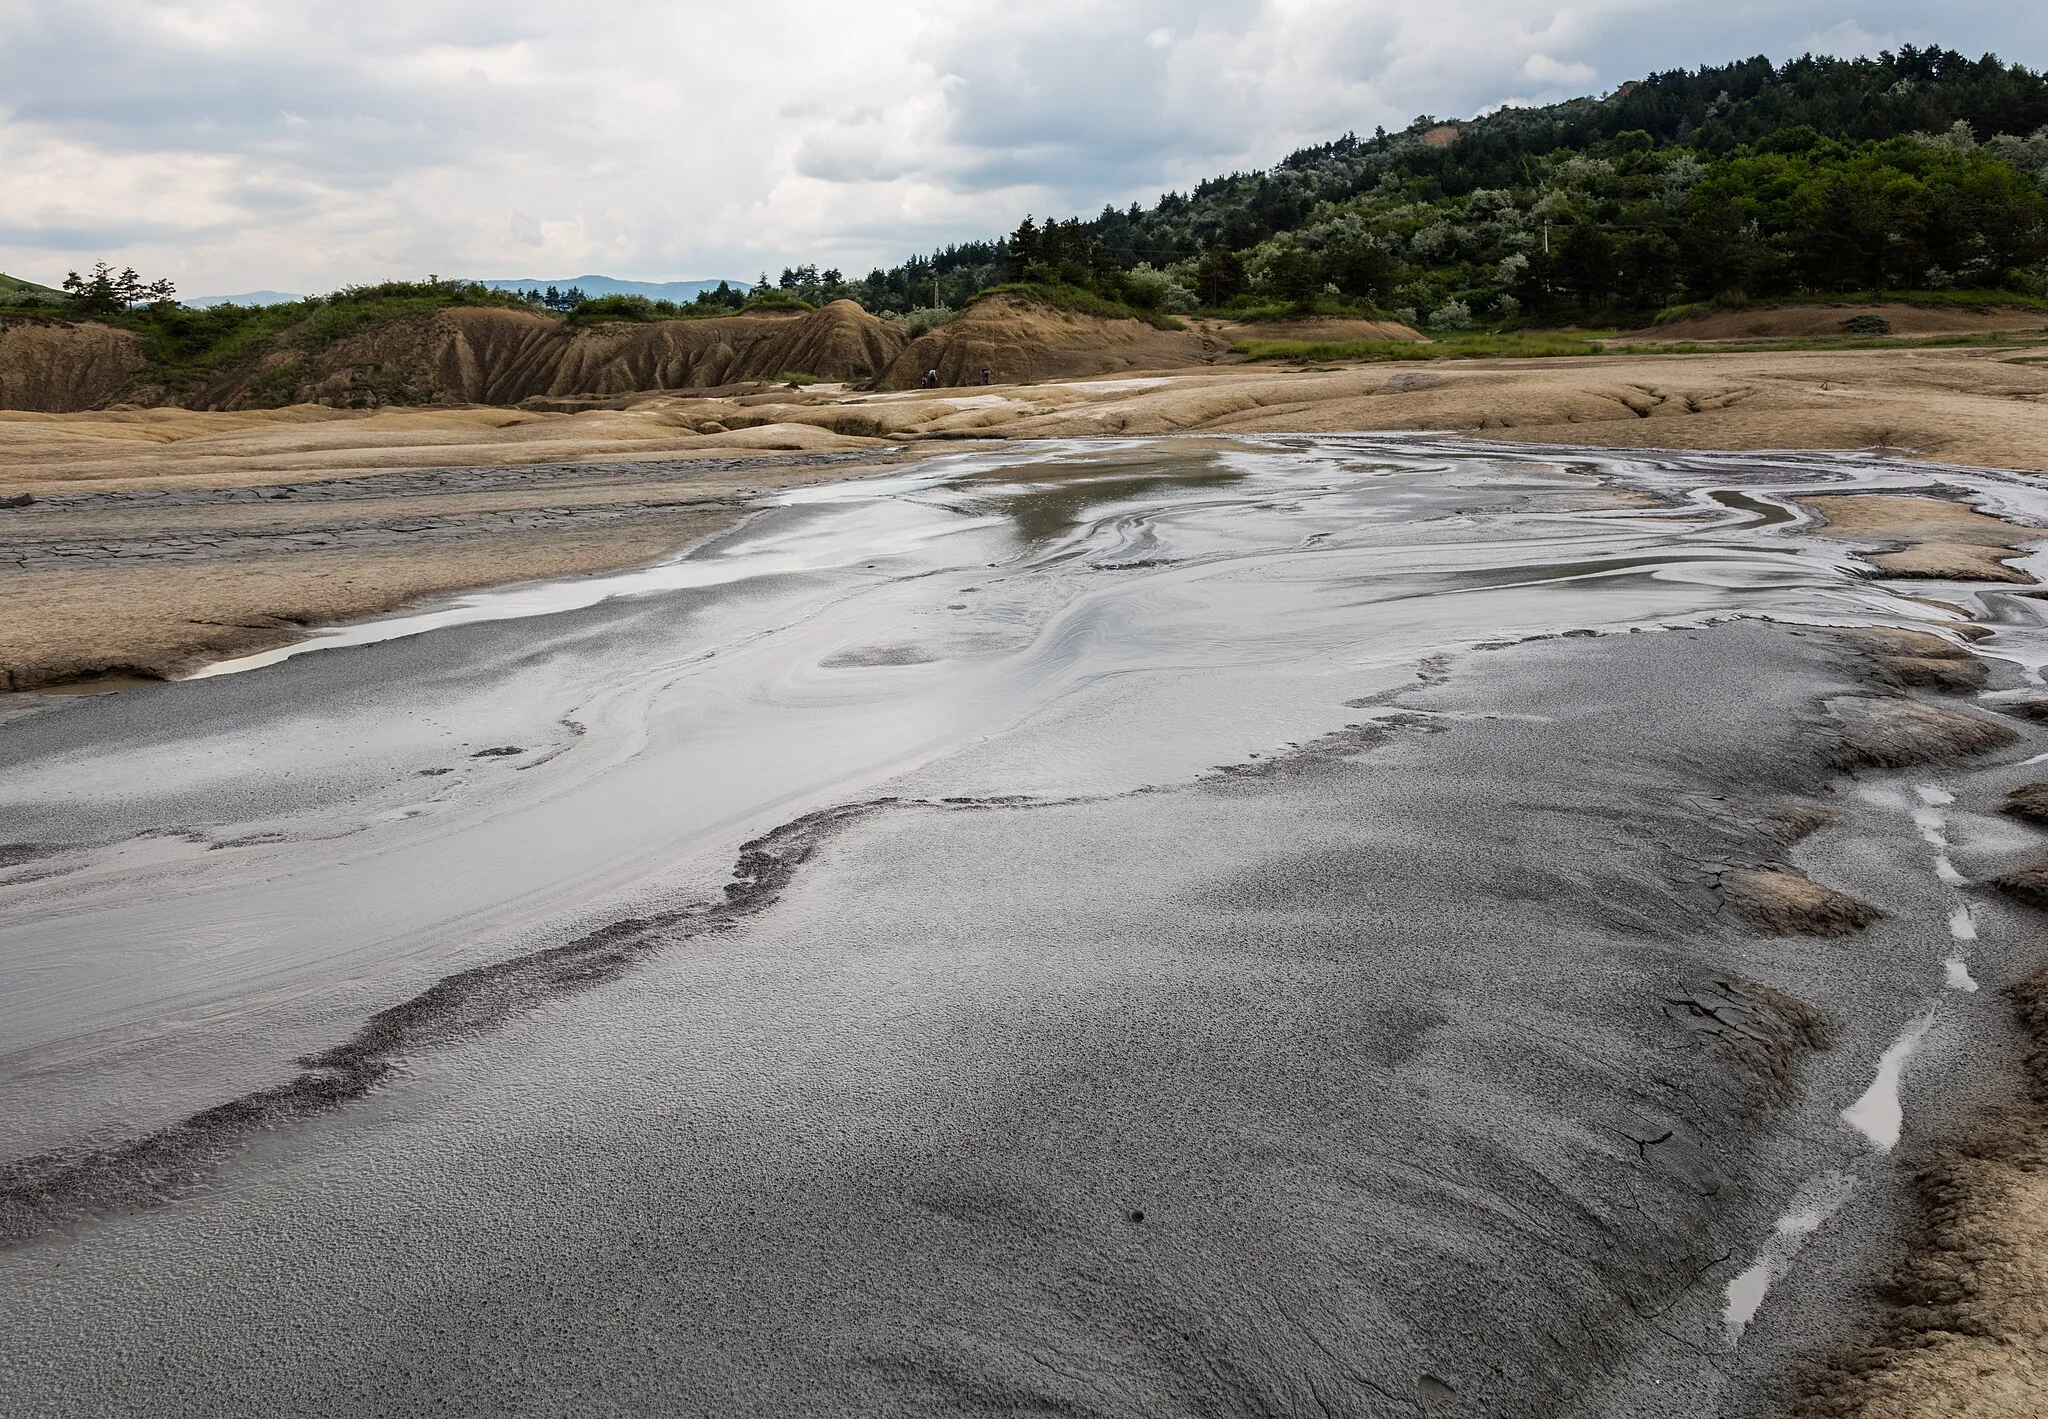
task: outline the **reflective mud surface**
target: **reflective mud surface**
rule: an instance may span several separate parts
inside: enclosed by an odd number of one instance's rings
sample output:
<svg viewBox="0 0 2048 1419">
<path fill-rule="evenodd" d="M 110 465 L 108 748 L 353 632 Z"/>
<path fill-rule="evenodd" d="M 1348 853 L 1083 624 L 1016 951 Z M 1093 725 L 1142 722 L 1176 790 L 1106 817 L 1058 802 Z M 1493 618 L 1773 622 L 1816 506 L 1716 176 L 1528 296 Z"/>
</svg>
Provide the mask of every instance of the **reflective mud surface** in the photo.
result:
<svg viewBox="0 0 2048 1419">
<path fill-rule="evenodd" d="M 1814 727 L 1823 697 L 1862 691 L 1861 662 L 1812 624 L 1988 622 L 1996 698 L 2039 679 L 2041 603 L 2007 589 L 1869 579 L 1849 545 L 1812 538 L 1792 490 L 1935 489 L 2047 526 L 2048 500 L 2018 478 L 1839 458 L 1617 458 L 1381 440 L 1277 439 L 1039 446 L 790 494 L 724 540 L 663 568 L 480 595 L 148 691 L 71 702 L 0 725 L 0 1158 L 6 1158 L 0 1404 L 19 1413 L 846 1412 L 1761 1413 L 1790 1361 L 1840 1334 L 1888 1243 L 1912 1150 L 2011 1068 L 2000 986 L 2026 961 L 2024 923 L 1971 885 L 2035 839 L 1990 809 L 2046 744 L 1837 785 Z M 1695 1026 L 1718 980 L 1769 984 L 1829 1016 L 1834 1047 L 1798 1060 L 1776 1105 Z M 1759 937 L 1722 909 L 1716 873 L 1785 857 L 1888 914 L 1850 940 Z M 1835 821 L 1793 850 L 1777 835 L 1787 804 L 1822 804 Z"/>
</svg>

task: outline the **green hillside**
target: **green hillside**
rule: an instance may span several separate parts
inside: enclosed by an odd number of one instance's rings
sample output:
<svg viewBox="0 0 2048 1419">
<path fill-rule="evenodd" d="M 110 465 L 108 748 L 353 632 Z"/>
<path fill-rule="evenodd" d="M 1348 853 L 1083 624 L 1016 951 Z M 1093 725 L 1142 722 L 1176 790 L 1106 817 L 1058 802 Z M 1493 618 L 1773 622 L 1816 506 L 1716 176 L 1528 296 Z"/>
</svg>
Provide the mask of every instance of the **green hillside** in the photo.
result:
<svg viewBox="0 0 2048 1419">
<path fill-rule="evenodd" d="M 64 292 L 0 273 L 0 306 L 32 306 L 40 304 L 62 304 L 65 299 Z"/>
<path fill-rule="evenodd" d="M 1766 59 L 1652 75 L 1604 96 L 1450 122 L 1422 115 L 1400 133 L 1353 134 L 1291 155 L 1268 170 L 1217 177 L 1143 207 L 1041 223 L 1028 218 L 1005 240 L 964 243 L 854 281 L 807 266 L 784 271 L 780 288 L 811 302 L 846 295 L 879 312 L 930 304 L 933 278 L 951 307 L 1002 281 L 1027 281 L 1157 310 L 1381 309 L 1444 325 L 1630 321 L 1683 302 L 1797 298 L 1882 290 L 1989 291 L 2048 297 L 2048 79 L 2019 65 L 1910 46 L 1872 59 L 1801 58 L 1778 66 Z"/>
</svg>

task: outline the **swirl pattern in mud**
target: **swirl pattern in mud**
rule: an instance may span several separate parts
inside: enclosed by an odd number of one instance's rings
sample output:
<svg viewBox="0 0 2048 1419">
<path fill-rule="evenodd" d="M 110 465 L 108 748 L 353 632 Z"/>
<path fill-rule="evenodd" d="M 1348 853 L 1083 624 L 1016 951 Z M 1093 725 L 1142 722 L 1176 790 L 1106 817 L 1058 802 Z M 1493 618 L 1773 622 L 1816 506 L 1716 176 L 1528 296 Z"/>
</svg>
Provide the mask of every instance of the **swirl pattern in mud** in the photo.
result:
<svg viewBox="0 0 2048 1419">
<path fill-rule="evenodd" d="M 1969 1058 L 2009 1035 L 1990 990 L 2019 971 L 2020 908 L 1975 890 L 2034 830 L 1973 808 L 2020 782 L 2037 727 L 1912 694 L 1981 694 L 1991 708 L 2040 682 L 2042 606 L 2020 586 L 1875 575 L 1882 544 L 1823 533 L 1813 494 L 1956 498 L 2015 524 L 2009 560 L 2029 576 L 2048 499 L 2020 477 L 1844 457 L 1615 457 L 1377 438 L 1060 443 L 929 462 L 912 474 L 786 492 L 690 557 L 614 576 L 511 589 L 330 633 L 163 687 L 72 703 L 0 726 L 12 843 L 0 850 L 0 1137 L 14 1246 L 0 1261 L 0 1308 L 21 1340 L 0 1381 L 10 1412 L 493 1412 L 567 1404 L 671 1412 L 1463 1412 L 1748 1413 L 1832 1325 L 1898 1224 L 1910 1154 L 1983 1085 Z M 1901 681 L 1925 660 L 1816 629 L 1874 622 L 1973 641 L 1984 675 Z M 1848 946 L 1736 900 L 1737 881 L 1831 906 Z M 163 1290 L 203 1266 L 208 1306 L 174 1317 Z M 95 1363 L 93 1337 L 117 1332 L 146 1365 Z"/>
</svg>

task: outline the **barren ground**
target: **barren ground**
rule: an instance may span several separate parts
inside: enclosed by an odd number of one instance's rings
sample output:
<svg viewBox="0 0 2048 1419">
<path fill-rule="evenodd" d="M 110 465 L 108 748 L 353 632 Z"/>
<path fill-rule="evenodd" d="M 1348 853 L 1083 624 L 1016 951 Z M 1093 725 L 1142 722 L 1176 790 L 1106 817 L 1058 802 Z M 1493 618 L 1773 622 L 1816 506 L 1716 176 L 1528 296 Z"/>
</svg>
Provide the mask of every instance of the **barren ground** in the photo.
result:
<svg viewBox="0 0 2048 1419">
<path fill-rule="evenodd" d="M 2033 470 L 2048 468 L 2048 347 L 1454 361 L 1299 369 L 1239 364 L 1050 383 L 864 393 L 843 385 L 765 387 L 717 398 L 665 393 L 558 401 L 562 411 L 492 407 L 343 411 L 311 406 L 225 413 L 159 409 L 60 414 L 0 413 L 0 497 L 31 495 L 30 505 L 0 510 L 0 572 L 11 613 L 0 633 L 0 667 L 14 690 L 105 675 L 165 676 L 294 638 L 308 625 L 365 616 L 466 587 L 611 569 L 667 555 L 734 521 L 753 490 L 847 476 L 863 461 L 902 460 L 965 439 L 1248 432 L 1441 431 L 1491 439 L 1633 448 L 1873 448 L 1946 462 Z M 1839 508 L 1829 518 L 1843 534 L 1898 542 L 1894 572 L 1999 574 L 2013 534 L 1996 523 L 1913 530 L 1845 522 Z"/>
<path fill-rule="evenodd" d="M 1532 442 L 1653 448 L 1882 448 L 1899 456 L 2032 470 L 2048 467 L 2048 367 L 2014 351 L 1886 351 L 1366 366 L 1314 371 L 1238 366 L 1089 381 L 874 395 L 832 385 L 724 397 L 624 396 L 572 412 L 470 408 L 354 414 L 315 409 L 203 415 L 172 410 L 0 416 L 0 495 L 29 500 L 0 512 L 0 581 L 8 608 L 0 655 L 15 688 L 95 676 L 160 677 L 297 637 L 305 628 L 479 585 L 608 569 L 663 557 L 737 522 L 758 490 L 852 476 L 977 438 L 1417 429 Z M 1924 1155 L 1900 1263 L 1879 1294 L 1875 1324 L 1849 1346 L 1821 1347 L 1794 1402 L 1802 1416 L 2041 1413 L 2047 1242 L 2042 1224 L 2044 988 L 2037 976 L 2011 987 L 2031 1077 Z M 1643 699 L 1618 721 L 1676 765 L 1699 758 L 1684 717 L 1730 686 L 1745 716 L 1716 749 L 1718 769 L 1681 794 L 1621 781 L 1587 819 L 1657 810 L 1629 842 L 1688 832 L 1689 805 L 1760 791 L 1755 746 L 1778 734 L 1778 767 L 1805 793 L 1819 794 L 1808 742 L 1784 728 L 1795 671 L 1830 689 L 1852 689 L 1832 650 L 1745 627 L 1698 646 L 1619 636 L 1525 653 L 1556 658 L 1555 677 L 1598 651 L 1600 704 L 1628 682 Z M 2006 698 L 1954 710 L 1902 691 L 1960 695 L 2014 693 L 2009 664 L 1924 632 L 1881 630 L 1851 635 L 1877 691 L 1829 701 L 1845 744 L 1836 768 L 1881 770 L 2012 748 L 2026 727 Z M 1848 893 L 1766 857 L 1829 818 L 1817 795 L 1797 822 L 1764 813 L 1735 844 L 1704 837 L 1696 855 L 1737 862 L 1712 888 L 1758 938 L 1789 939 L 1780 963 L 1836 959 L 1907 920 L 1890 890 L 1926 906 L 1877 862 Z M 1802 498 L 1891 577 L 2031 582 L 2010 566 L 2042 533 L 1935 497 L 1869 493 Z M 1481 716 L 1495 700 L 1452 701 L 1466 723 L 1506 726 L 1486 763 L 1545 764 L 1576 744 L 1578 700 L 1558 689 L 1554 715 Z M 1356 871 L 1356 857 L 1334 857 L 1282 893 L 1289 911 L 1314 884 L 1420 881 L 1419 870 Z M 1218 840 L 1257 805 L 1230 780 L 1228 811 L 1170 826 L 1180 842 Z M 1462 764 L 1411 791 L 1436 814 L 1442 794 L 1504 778 Z M 1944 767 L 1964 804 L 2004 791 L 2026 760 L 1994 765 L 1980 784 Z M 1778 1052 L 1822 1051 L 1821 1015 L 1794 1015 Z M 996 834 L 978 848 L 992 864 L 1022 861 L 1034 844 Z M 1525 798 L 1543 812 L 1581 787 L 1563 772 Z M 1272 1346 L 1278 1385 L 1321 1362 Z M 875 852 L 880 865 L 942 860 L 889 839 Z M 1328 822 L 1377 823 L 1385 814 L 1362 795 Z M 861 887 L 820 907 L 889 901 L 893 933 L 898 897 Z M 1453 1391 L 1430 1369 L 1414 1382 L 1427 1403 Z M 1765 1059 L 1780 1095 L 1794 1092 L 1792 1065 Z M 1747 985 L 1747 999 L 1793 1010 L 1792 998 Z M 1633 761 L 1602 746 L 1587 761 L 1607 771 Z M 1529 988 L 1576 989 L 1567 975 L 1542 971 Z M 1422 895 L 1451 902 L 1478 876 L 1459 865 L 1455 890 Z M 1642 1139 L 1612 1145 L 1623 1165 L 1641 1160 Z M 1132 829 L 1112 822 L 1101 841 L 1127 844 Z M 1133 1111 L 1134 1129 L 1164 1115 L 1148 1105 Z M 1517 887 L 1507 916 L 1519 924 L 1527 899 Z M 1612 891 L 1635 901 L 1644 889 L 1631 878 Z M 1459 823 L 1497 808 L 1478 796 Z M 1146 1198 L 1157 1231 L 1174 1215 Z M 485 747 L 462 762 L 522 751 Z M 1299 822 L 1299 803 L 1265 811 Z M 1263 1002 L 1267 965 L 1251 975 Z M 1214 872 L 1188 870 L 1206 892 Z"/>
</svg>

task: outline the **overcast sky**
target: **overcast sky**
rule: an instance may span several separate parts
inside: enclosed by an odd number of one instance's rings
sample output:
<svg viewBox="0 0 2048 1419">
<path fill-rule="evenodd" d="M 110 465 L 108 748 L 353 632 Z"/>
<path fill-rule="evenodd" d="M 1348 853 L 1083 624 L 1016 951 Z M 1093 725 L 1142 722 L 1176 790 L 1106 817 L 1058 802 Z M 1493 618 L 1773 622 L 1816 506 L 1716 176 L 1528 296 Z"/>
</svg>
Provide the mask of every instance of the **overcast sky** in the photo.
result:
<svg viewBox="0 0 2048 1419">
<path fill-rule="evenodd" d="M 1732 0 L 1586 0 L 1566 7 L 1508 0 L 841 0 L 667 0 L 347 0 L 0 0 L 0 271 L 48 283 L 100 257 L 173 278 L 187 295 L 274 288 L 321 292 L 349 282 L 427 275 L 742 279 L 806 259 L 858 273 L 948 240 L 1001 234 L 1024 213 L 1088 214 L 1235 168 L 1265 167 L 1296 146 L 1379 125 L 1602 91 L 1646 72 L 1760 54 L 1866 53 L 1905 42 L 2048 65 L 2048 6 L 2021 0 Z"/>
</svg>

